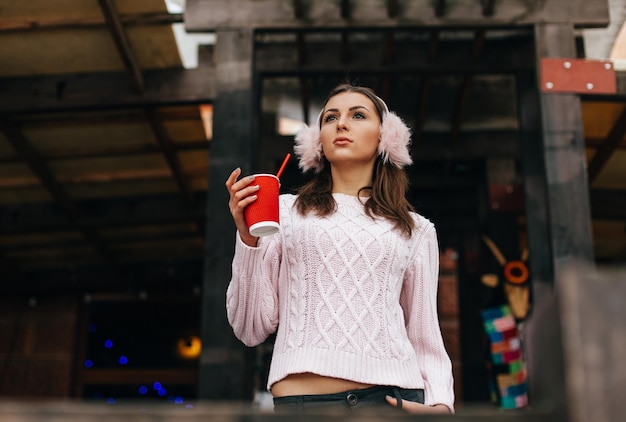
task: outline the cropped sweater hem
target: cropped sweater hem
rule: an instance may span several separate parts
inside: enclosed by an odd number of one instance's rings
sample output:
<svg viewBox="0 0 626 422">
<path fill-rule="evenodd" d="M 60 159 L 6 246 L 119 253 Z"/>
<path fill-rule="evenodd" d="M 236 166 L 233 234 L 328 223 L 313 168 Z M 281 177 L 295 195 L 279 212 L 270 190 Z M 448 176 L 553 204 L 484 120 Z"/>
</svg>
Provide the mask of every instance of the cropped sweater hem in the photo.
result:
<svg viewBox="0 0 626 422">
<path fill-rule="evenodd" d="M 403 361 L 389 360 L 381 361 L 381 359 L 334 350 L 309 348 L 288 351 L 274 355 L 268 379 L 268 391 L 274 383 L 291 374 L 308 372 L 331 377 L 351 380 L 360 383 L 379 385 L 388 385 L 401 388 L 414 389 L 425 388 L 422 379 L 411 375 L 419 373 L 419 369 L 415 361 Z"/>
</svg>

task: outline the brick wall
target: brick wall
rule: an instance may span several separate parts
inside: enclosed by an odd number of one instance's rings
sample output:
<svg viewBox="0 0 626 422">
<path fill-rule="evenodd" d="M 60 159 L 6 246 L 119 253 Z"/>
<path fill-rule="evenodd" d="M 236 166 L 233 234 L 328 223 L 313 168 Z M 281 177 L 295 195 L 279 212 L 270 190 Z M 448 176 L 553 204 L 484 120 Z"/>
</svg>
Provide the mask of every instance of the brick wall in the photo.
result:
<svg viewBox="0 0 626 422">
<path fill-rule="evenodd" d="M 77 305 L 76 300 L 67 298 L 53 299 L 49 298 L 41 299 L 16 298 L 2 297 L 0 301 L 0 396 L 18 398 L 64 398 L 70 396 L 72 379 L 73 359 L 75 344 Z"/>
<path fill-rule="evenodd" d="M 438 305 L 440 324 L 446 348 L 452 361 L 455 384 L 456 404 L 462 401 L 462 382 L 461 378 L 462 370 L 460 338 L 459 299 L 458 288 L 457 263 L 457 252 L 449 248 L 440 253 L 440 271 L 438 297 Z"/>
</svg>

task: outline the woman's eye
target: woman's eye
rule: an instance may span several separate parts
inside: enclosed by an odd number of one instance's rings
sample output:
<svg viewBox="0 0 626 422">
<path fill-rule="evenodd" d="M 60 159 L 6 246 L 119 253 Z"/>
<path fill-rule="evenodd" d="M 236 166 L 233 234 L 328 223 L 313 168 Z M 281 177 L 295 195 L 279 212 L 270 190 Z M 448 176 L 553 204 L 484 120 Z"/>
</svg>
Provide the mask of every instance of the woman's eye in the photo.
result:
<svg viewBox="0 0 626 422">
<path fill-rule="evenodd" d="M 356 112 L 353 117 L 359 119 L 364 119 L 365 117 L 365 115 L 364 114 L 360 112 Z"/>
<path fill-rule="evenodd" d="M 335 119 L 336 117 L 337 116 L 331 114 L 324 117 L 324 122 L 326 123 L 331 121 Z"/>
</svg>

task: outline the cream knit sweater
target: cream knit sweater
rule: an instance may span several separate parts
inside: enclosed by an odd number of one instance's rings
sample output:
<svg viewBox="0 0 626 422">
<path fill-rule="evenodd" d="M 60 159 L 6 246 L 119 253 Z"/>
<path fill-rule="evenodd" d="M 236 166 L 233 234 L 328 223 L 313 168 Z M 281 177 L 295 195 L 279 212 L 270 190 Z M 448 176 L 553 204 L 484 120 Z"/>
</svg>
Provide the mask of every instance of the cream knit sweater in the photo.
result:
<svg viewBox="0 0 626 422">
<path fill-rule="evenodd" d="M 232 279 L 227 291 L 227 316 L 236 336 L 247 346 L 256 346 L 277 330 L 267 388 L 289 374 L 308 372 L 370 384 L 395 386 L 402 388 L 425 388 L 425 404 L 443 404 L 453 410 L 454 394 L 450 360 L 444 347 L 437 317 L 437 293 L 439 254 L 436 233 L 432 222 L 414 213 L 416 227 L 410 240 L 399 233 L 389 221 L 381 218 L 373 219 L 366 215 L 360 198 L 341 194 L 333 194 L 338 209 L 330 216 L 318 217 L 311 213 L 304 218 L 292 207 L 296 197 L 292 195 L 280 195 L 281 230 L 276 234 L 259 239 L 258 247 L 249 247 L 243 243 L 238 235 L 232 265 Z"/>
</svg>

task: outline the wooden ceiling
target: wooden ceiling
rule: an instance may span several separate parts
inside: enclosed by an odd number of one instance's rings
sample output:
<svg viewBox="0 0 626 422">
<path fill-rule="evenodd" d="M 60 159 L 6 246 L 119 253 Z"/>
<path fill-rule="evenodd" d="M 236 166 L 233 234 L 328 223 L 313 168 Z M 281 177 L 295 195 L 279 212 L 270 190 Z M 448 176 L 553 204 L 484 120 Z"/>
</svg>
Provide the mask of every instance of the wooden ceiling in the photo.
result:
<svg viewBox="0 0 626 422">
<path fill-rule="evenodd" d="M 4 103 L 0 124 L 0 212 L 2 223 L 0 238 L 1 288 L 9 289 L 31 281 L 40 291 L 85 280 L 92 288 L 141 285 L 146 278 L 164 282 L 189 277 L 189 291 L 198 285 L 204 248 L 204 203 L 207 190 L 211 115 L 210 90 L 196 87 L 193 70 L 184 69 L 171 25 L 183 21 L 182 14 L 169 14 L 163 0 L 93 1 L 54 0 L 25 2 L 13 1 L 0 7 L 0 77 L 6 94 L 15 98 L 29 98 L 25 104 Z"/>
<path fill-rule="evenodd" d="M 179 288 L 194 292 L 201 283 L 206 243 L 205 225 L 211 138 L 211 105 L 215 91 L 212 47 L 202 48 L 198 69 L 184 69 L 171 25 L 184 22 L 195 31 L 198 17 L 193 10 L 184 14 L 168 13 L 164 0 L 16 0 L 0 2 L 0 290 L 19 291 L 170 289 Z M 459 204 L 478 200 L 470 193 L 476 178 L 485 178 L 485 169 L 471 166 L 486 162 L 493 185 L 519 186 L 519 145 L 516 72 L 534 70 L 532 31 L 522 23 L 515 27 L 417 29 L 400 26 L 392 31 L 373 27 L 316 31 L 315 25 L 284 25 L 287 29 L 266 28 L 257 34 L 255 69 L 261 77 L 261 114 L 259 167 L 269 171 L 291 148 L 291 137 L 277 135 L 275 123 L 278 116 L 310 120 L 328 87 L 343 75 L 373 86 L 413 128 L 416 166 L 411 167 L 412 180 L 427 212 L 447 214 L 449 223 L 463 219 Z M 583 97 L 582 112 L 588 157 L 596 257 L 603 262 L 626 262 L 626 133 L 625 89 L 615 96 Z M 440 0 L 428 5 L 433 18 L 464 12 Z M 363 12 L 355 3 L 342 1 L 337 20 Z M 498 2 L 479 1 L 482 16 L 497 15 Z M 316 12 L 298 6 L 307 2 L 293 2 L 300 14 Z M 214 7 L 216 20 L 224 16 L 222 7 Z M 244 19 L 247 15 L 240 10 L 232 15 Z M 386 13 L 395 14 L 392 0 Z"/>
</svg>

